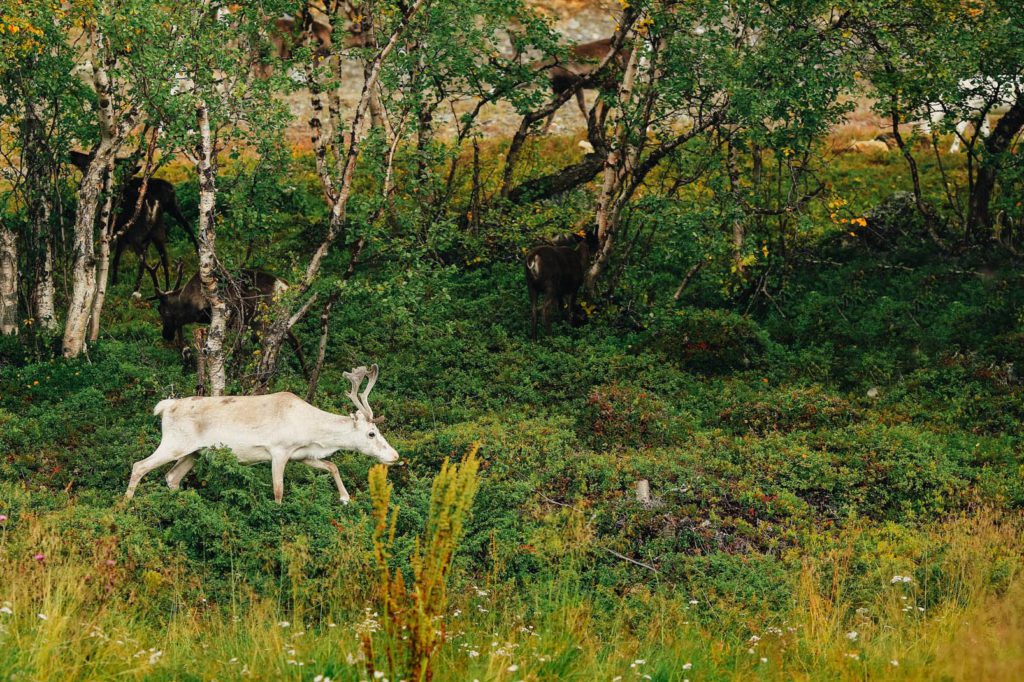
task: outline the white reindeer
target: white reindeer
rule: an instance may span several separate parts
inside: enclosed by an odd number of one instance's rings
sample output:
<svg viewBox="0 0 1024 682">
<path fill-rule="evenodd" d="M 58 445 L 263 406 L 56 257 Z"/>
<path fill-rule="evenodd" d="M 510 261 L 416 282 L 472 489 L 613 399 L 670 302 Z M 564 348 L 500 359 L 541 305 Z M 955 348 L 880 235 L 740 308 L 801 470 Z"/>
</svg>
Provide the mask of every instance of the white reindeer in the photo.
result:
<svg viewBox="0 0 1024 682">
<path fill-rule="evenodd" d="M 139 482 L 148 472 L 167 463 L 176 462 L 165 477 L 170 490 L 178 490 L 181 481 L 194 464 L 197 451 L 209 447 L 228 447 L 242 464 L 270 461 L 275 501 L 281 503 L 283 495 L 283 477 L 287 461 L 300 461 L 311 468 L 328 471 L 334 479 L 342 502 L 347 504 L 350 499 L 336 465 L 325 459 L 339 450 L 357 451 L 389 465 L 399 461 L 399 455 L 378 431 L 377 424 L 382 418 L 375 418 L 367 398 L 378 378 L 378 367 L 375 363 L 370 369 L 362 366 L 344 374 L 352 384 L 348 396 L 357 409 L 349 416 L 331 414 L 316 408 L 289 392 L 258 396 L 195 397 L 163 400 L 156 405 L 153 414 L 162 416 L 162 439 L 156 451 L 148 457 L 135 463 L 125 497 L 131 499 Z M 359 387 L 367 379 L 366 389 L 359 393 Z"/>
<path fill-rule="evenodd" d="M 958 122 L 955 129 L 956 133 L 949 151 L 954 154 L 960 151 L 966 130 L 973 122 L 977 125 L 978 135 L 983 138 L 989 136 L 991 129 L 989 114 L 1004 114 L 1017 99 L 1024 88 L 1024 78 L 1013 76 L 1004 78 L 981 77 L 961 80 L 958 84 L 958 88 L 964 109 L 968 110 L 970 118 Z M 940 102 L 930 102 L 928 106 L 928 119 L 918 124 L 924 134 L 930 135 L 934 127 L 940 126 L 948 113 L 947 105 Z"/>
</svg>

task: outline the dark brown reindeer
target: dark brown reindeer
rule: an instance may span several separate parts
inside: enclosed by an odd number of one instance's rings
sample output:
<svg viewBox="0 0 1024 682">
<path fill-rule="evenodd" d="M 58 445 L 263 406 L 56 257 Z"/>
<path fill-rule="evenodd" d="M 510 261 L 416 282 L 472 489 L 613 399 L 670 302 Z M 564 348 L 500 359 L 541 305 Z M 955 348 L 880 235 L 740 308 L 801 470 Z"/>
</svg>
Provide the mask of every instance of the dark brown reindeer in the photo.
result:
<svg viewBox="0 0 1024 682">
<path fill-rule="evenodd" d="M 332 18 L 340 15 L 337 1 L 329 0 L 325 2 L 309 2 L 304 4 L 296 15 L 286 14 L 273 19 L 267 32 L 273 56 L 279 60 L 291 61 L 297 49 L 308 46 L 316 63 L 331 56 L 334 40 Z M 369 23 L 365 16 L 365 10 L 357 3 L 346 3 L 343 11 L 349 23 L 341 44 L 342 49 L 366 47 L 370 36 L 363 25 Z M 273 67 L 266 58 L 256 59 L 255 74 L 264 79 L 272 75 Z"/>
<path fill-rule="evenodd" d="M 209 324 L 211 317 L 211 308 L 203 293 L 199 272 L 192 276 L 184 286 L 180 287 L 184 266 L 179 260 L 175 284 L 170 290 L 160 290 L 155 266 L 144 264 L 152 279 L 155 293 L 150 299 L 158 302 L 157 309 L 162 321 L 162 336 L 165 341 L 172 342 L 180 349 L 185 349 L 183 326 L 194 323 Z M 273 301 L 274 296 L 288 290 L 288 284 L 271 274 L 256 269 L 246 269 L 240 272 L 240 277 L 222 283 L 221 288 L 227 307 L 229 325 L 240 331 L 247 327 L 258 333 L 262 328 L 263 322 L 261 314 Z M 304 375 L 308 376 L 306 362 L 297 338 L 289 331 L 288 338 L 295 351 Z"/>
<path fill-rule="evenodd" d="M 121 257 L 125 248 L 130 247 L 140 259 L 133 291 L 139 291 L 144 270 L 146 255 L 151 244 L 157 249 L 163 266 L 165 286 L 169 285 L 169 266 L 167 252 L 167 233 L 162 221 L 164 213 L 170 214 L 181 227 L 198 251 L 198 242 L 195 234 L 178 207 L 175 189 L 171 183 L 158 178 L 150 178 L 146 184 L 145 194 L 137 216 L 136 208 L 139 204 L 139 195 L 143 188 L 144 178 L 131 177 L 120 191 L 118 212 L 115 218 L 113 234 L 117 235 L 112 266 L 112 283 L 117 285 Z M 72 151 L 70 155 L 71 162 L 85 173 L 92 158 L 90 154 Z"/>
<path fill-rule="evenodd" d="M 531 339 L 537 340 L 538 299 L 543 294 L 544 300 L 540 307 L 547 335 L 551 334 L 551 308 L 568 306 L 568 315 L 571 322 L 576 322 L 576 296 L 585 276 L 595 244 L 596 238 L 592 232 L 558 237 L 552 243 L 538 246 L 528 252 L 524 261 L 525 273 L 531 304 Z"/>
<path fill-rule="evenodd" d="M 553 93 L 557 96 L 574 87 L 580 79 L 590 76 L 613 48 L 612 37 L 575 45 L 569 49 L 569 61 L 563 63 L 556 60 L 548 67 L 548 75 Z M 629 55 L 628 50 L 619 49 L 606 68 L 607 76 L 586 87 L 576 91 L 576 101 L 585 120 L 588 116 L 583 90 L 598 88 L 614 89 L 617 85 L 617 77 L 626 67 Z M 544 131 L 548 129 L 554 116 L 553 111 L 545 123 Z"/>
</svg>

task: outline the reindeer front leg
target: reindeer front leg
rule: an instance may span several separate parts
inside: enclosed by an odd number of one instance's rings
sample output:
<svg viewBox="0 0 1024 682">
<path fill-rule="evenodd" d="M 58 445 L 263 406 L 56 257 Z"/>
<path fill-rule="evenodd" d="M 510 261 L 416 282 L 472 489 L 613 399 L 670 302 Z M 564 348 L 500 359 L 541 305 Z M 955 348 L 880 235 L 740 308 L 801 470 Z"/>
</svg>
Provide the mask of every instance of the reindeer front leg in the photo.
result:
<svg viewBox="0 0 1024 682">
<path fill-rule="evenodd" d="M 190 454 L 179 460 L 170 470 L 166 475 L 165 479 L 170 490 L 178 490 L 182 480 L 193 467 L 196 459 L 196 454 Z"/>
<path fill-rule="evenodd" d="M 340 501 L 344 504 L 348 504 L 350 500 L 350 496 L 347 491 L 340 476 L 337 466 L 332 462 L 325 460 L 307 459 L 302 462 L 314 469 L 329 471 L 339 491 Z"/>
</svg>

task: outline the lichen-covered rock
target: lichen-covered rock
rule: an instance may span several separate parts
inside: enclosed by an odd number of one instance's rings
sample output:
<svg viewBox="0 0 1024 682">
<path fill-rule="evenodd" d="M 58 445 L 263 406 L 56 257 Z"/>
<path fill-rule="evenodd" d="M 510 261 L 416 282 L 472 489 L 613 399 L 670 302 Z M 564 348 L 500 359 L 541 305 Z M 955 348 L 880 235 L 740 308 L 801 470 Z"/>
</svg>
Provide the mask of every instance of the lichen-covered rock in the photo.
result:
<svg viewBox="0 0 1024 682">
<path fill-rule="evenodd" d="M 899 244 L 922 241 L 926 235 L 926 228 L 924 218 L 918 210 L 913 193 L 901 191 L 894 193 L 873 208 L 866 216 L 867 225 L 857 230 L 857 235 L 862 242 L 875 249 L 888 250 Z"/>
</svg>

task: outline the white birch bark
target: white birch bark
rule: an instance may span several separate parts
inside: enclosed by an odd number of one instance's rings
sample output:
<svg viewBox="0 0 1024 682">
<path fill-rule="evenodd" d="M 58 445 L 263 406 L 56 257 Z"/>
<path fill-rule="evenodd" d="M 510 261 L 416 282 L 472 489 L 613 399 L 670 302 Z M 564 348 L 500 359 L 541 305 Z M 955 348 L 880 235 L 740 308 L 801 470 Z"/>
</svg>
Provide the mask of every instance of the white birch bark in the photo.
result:
<svg viewBox="0 0 1024 682">
<path fill-rule="evenodd" d="M 104 175 L 117 149 L 132 126 L 135 118 L 135 112 L 124 115 L 119 123 L 115 122 L 113 91 L 106 64 L 98 58 L 94 68 L 93 79 L 99 102 L 100 142 L 83 177 L 78 193 L 78 206 L 74 229 L 74 256 L 72 293 L 69 303 L 63 341 L 63 353 L 66 358 L 76 357 L 85 349 L 90 317 L 96 292 L 97 281 L 94 227 Z M 97 35 L 97 54 L 103 54 L 103 36 Z"/>
<path fill-rule="evenodd" d="M 0 335 L 18 335 L 18 275 L 17 242 L 15 232 L 6 227 L 0 226 Z"/>
<path fill-rule="evenodd" d="M 202 290 L 211 308 L 211 320 L 203 349 L 209 380 L 209 396 L 223 396 L 226 383 L 224 344 L 226 332 L 227 313 L 226 304 L 219 292 L 218 267 L 216 252 L 216 225 L 215 221 L 216 179 L 215 161 L 208 106 L 205 101 L 200 100 L 196 108 L 197 121 L 200 137 L 196 151 L 196 163 L 199 180 L 199 272 Z"/>
<path fill-rule="evenodd" d="M 97 285 L 91 308 L 89 328 L 89 343 L 95 342 L 99 335 L 102 309 L 104 305 L 108 285 L 112 234 L 112 214 L 114 169 L 112 165 L 108 165 L 104 185 L 105 199 L 100 218 L 101 232 L 99 248 Z"/>
<path fill-rule="evenodd" d="M 53 257 L 52 240 L 48 234 L 44 237 L 44 247 L 32 298 L 34 323 L 41 329 L 48 331 L 54 331 L 57 327 L 57 322 L 55 310 L 55 288 L 53 274 Z M 49 211 L 46 209 L 44 223 L 49 224 Z"/>
</svg>

